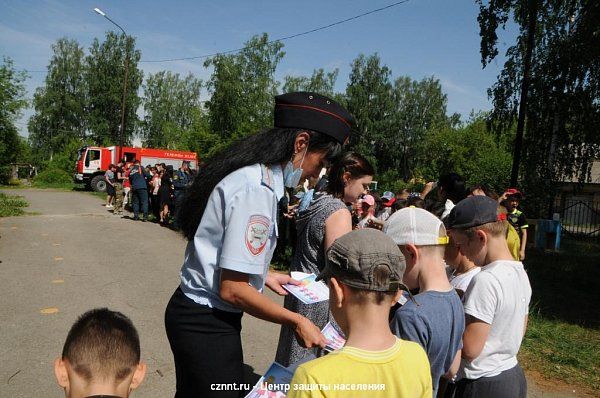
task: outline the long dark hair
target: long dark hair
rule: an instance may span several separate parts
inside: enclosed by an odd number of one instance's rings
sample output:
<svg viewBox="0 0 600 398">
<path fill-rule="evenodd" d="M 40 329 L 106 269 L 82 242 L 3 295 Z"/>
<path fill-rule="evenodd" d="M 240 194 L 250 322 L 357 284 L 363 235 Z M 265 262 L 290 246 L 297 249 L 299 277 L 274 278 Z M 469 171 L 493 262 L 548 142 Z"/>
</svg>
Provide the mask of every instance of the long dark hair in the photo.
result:
<svg viewBox="0 0 600 398">
<path fill-rule="evenodd" d="M 464 178 L 456 173 L 452 172 L 447 174 L 440 176 L 439 182 L 439 186 L 443 189 L 443 193 L 446 198 L 451 200 L 455 204 L 466 198 L 467 194 Z"/>
<path fill-rule="evenodd" d="M 343 198 L 344 194 L 344 185 L 343 176 L 345 172 L 349 173 L 351 179 L 357 179 L 366 176 L 373 176 L 375 172 L 373 167 L 366 158 L 355 152 L 347 152 L 340 157 L 340 159 L 331 166 L 329 173 L 329 182 L 327 188 L 327 192 L 333 196 L 339 198 Z"/>
<path fill-rule="evenodd" d="M 176 215 L 178 225 L 183 235 L 189 240 L 193 239 L 206 207 L 208 199 L 214 188 L 223 178 L 237 169 L 258 163 L 273 164 L 289 161 L 293 155 L 295 139 L 302 132 L 307 132 L 310 136 L 308 147 L 308 152 L 324 152 L 329 161 L 335 160 L 341 152 L 342 145 L 333 138 L 324 134 L 303 129 L 273 128 L 244 138 L 230 145 L 215 155 L 200 168 L 192 185 L 187 189 Z"/>
</svg>

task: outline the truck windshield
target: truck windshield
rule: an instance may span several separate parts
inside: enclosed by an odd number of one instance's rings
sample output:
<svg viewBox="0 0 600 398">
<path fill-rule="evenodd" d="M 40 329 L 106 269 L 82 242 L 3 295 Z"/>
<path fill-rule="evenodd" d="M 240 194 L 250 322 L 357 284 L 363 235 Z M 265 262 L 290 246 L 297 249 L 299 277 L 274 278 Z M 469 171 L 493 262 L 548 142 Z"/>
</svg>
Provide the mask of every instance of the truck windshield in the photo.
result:
<svg viewBox="0 0 600 398">
<path fill-rule="evenodd" d="M 78 150 L 77 155 L 77 159 L 78 161 L 83 159 L 83 156 L 85 152 L 86 148 L 82 148 Z"/>
</svg>

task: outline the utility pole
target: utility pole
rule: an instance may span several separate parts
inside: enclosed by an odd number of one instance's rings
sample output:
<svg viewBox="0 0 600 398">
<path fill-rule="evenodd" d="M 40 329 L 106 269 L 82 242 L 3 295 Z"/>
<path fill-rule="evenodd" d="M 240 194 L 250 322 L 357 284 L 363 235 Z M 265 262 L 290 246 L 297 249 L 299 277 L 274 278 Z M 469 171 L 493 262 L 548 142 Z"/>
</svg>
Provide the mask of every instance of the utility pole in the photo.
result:
<svg viewBox="0 0 600 398">
<path fill-rule="evenodd" d="M 121 108 L 121 118 L 119 140 L 118 161 L 121 161 L 122 157 L 123 139 L 125 124 L 126 97 L 127 91 L 128 70 L 129 64 L 128 37 L 128 36 L 124 29 L 118 24 L 107 16 L 103 11 L 98 8 L 94 8 L 94 11 L 105 18 L 120 29 L 124 35 L 125 41 L 125 50 L 124 73 L 123 90 Z"/>
</svg>

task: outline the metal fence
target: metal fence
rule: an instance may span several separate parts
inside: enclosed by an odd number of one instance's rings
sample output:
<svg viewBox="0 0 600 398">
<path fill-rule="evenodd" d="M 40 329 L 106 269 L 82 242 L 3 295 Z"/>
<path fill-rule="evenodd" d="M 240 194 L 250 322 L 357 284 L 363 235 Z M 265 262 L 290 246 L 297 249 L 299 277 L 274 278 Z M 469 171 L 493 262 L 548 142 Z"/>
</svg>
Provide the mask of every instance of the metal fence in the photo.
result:
<svg viewBox="0 0 600 398">
<path fill-rule="evenodd" d="M 600 203 L 578 199 L 565 199 L 564 206 L 559 212 L 562 225 L 563 233 L 578 238 L 600 240 Z"/>
</svg>

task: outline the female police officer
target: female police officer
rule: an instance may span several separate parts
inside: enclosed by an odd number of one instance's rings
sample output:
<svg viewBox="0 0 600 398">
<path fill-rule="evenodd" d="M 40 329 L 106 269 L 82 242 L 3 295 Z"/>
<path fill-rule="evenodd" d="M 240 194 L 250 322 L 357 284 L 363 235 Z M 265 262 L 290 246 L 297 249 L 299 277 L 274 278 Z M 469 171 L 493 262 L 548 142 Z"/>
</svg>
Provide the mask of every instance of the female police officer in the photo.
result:
<svg viewBox="0 0 600 398">
<path fill-rule="evenodd" d="M 243 358 L 240 335 L 242 311 L 265 320 L 293 327 L 299 341 L 306 347 L 324 346 L 325 340 L 316 326 L 308 319 L 280 306 L 261 294 L 264 285 L 281 295 L 286 294 L 281 285 L 291 281 L 289 276 L 269 273 L 268 268 L 277 239 L 278 202 L 283 197 L 285 187 L 294 188 L 307 177 L 318 177 L 321 167 L 340 154 L 342 146 L 348 139 L 354 119 L 344 108 L 332 100 L 316 93 L 287 93 L 275 98 L 274 128 L 248 137 L 224 150 L 201 169 L 185 196 L 177 215 L 179 225 L 188 241 L 178 287 L 167 306 L 165 317 L 166 330 L 175 361 L 177 384 L 176 397 L 231 397 L 246 394 L 238 391 L 214 391 L 215 384 L 243 384 Z"/>
</svg>

